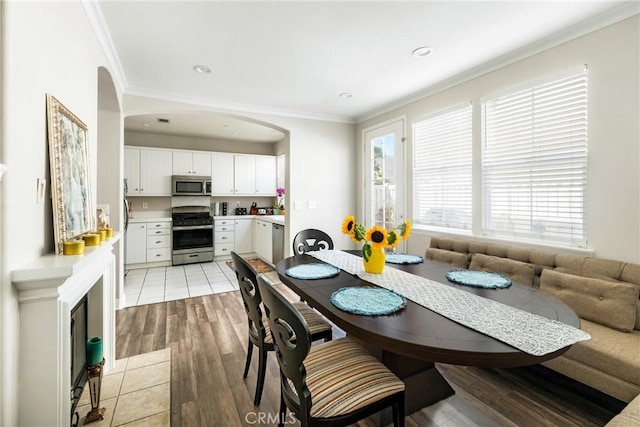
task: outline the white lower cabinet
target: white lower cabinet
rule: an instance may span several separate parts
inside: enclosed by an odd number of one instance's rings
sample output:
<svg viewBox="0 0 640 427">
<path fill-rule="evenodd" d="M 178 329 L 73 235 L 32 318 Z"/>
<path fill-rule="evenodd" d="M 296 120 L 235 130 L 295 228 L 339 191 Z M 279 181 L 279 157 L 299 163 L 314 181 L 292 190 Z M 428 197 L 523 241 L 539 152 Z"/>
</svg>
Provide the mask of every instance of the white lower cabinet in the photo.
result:
<svg viewBox="0 0 640 427">
<path fill-rule="evenodd" d="M 214 222 L 214 256 L 221 256 L 230 255 L 233 250 L 234 252 L 234 241 L 235 237 L 234 235 L 235 221 L 231 219 L 216 219 Z"/>
<path fill-rule="evenodd" d="M 253 219 L 235 219 L 234 240 L 234 247 L 235 252 L 240 254 L 253 252 L 253 229 L 252 225 L 253 223 Z"/>
<path fill-rule="evenodd" d="M 272 263 L 272 223 L 258 219 L 255 219 L 254 226 L 254 252 L 265 261 Z"/>
<path fill-rule="evenodd" d="M 136 267 L 144 267 L 145 263 L 166 262 L 171 261 L 171 223 L 167 221 L 159 222 L 137 223 L 130 223 L 126 234 L 126 264 L 131 265 L 139 265 Z"/>
</svg>

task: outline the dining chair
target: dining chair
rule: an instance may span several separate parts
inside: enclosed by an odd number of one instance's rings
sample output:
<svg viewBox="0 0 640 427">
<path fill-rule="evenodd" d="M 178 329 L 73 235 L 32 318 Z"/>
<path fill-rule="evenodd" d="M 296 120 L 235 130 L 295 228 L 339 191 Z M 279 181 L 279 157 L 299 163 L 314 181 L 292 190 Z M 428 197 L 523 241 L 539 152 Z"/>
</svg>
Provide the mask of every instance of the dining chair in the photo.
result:
<svg viewBox="0 0 640 427">
<path fill-rule="evenodd" d="M 263 315 L 261 295 L 257 285 L 256 273 L 244 259 L 232 251 L 231 254 L 243 302 L 248 319 L 248 338 L 247 357 L 243 376 L 246 380 L 249 370 L 254 346 L 258 348 L 259 356 L 258 375 L 254 400 L 254 405 L 259 407 L 264 386 L 266 370 L 267 353 L 274 350 L 273 340 L 268 328 L 268 323 Z M 323 339 L 326 343 L 332 340 L 332 325 L 318 313 L 306 304 L 301 302 L 292 304 L 310 326 L 312 341 Z"/>
<path fill-rule="evenodd" d="M 301 427 L 322 426 L 347 426 L 391 406 L 394 427 L 404 427 L 405 384 L 400 380 L 353 338 L 347 337 L 312 346 L 309 325 L 292 304 L 288 301 L 268 283 L 265 276 L 261 274 L 257 278 L 275 348 L 275 354 L 280 367 L 281 389 L 279 427 L 283 427 L 288 408 L 300 422 Z"/>
<path fill-rule="evenodd" d="M 325 250 L 334 248 L 333 242 L 330 236 L 321 230 L 315 229 L 304 229 L 297 233 L 293 241 L 293 249 L 294 255 L 299 255 L 310 251 Z"/>
</svg>

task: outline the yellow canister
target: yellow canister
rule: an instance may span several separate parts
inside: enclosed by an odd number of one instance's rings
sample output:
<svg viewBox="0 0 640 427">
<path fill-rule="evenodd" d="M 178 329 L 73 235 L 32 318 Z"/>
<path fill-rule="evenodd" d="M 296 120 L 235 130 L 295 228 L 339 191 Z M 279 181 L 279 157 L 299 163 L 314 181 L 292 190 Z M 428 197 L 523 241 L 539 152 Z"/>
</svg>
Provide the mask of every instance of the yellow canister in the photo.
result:
<svg viewBox="0 0 640 427">
<path fill-rule="evenodd" d="M 96 246 L 100 244 L 100 234 L 90 233 L 88 233 L 82 236 L 86 246 Z"/>
<path fill-rule="evenodd" d="M 106 237 L 107 239 L 113 237 L 113 229 L 109 227 L 103 229 L 106 231 Z"/>
<path fill-rule="evenodd" d="M 101 229 L 99 230 L 98 230 L 97 234 L 99 234 L 101 242 L 106 240 L 107 234 L 107 233 L 106 229 Z"/>
<path fill-rule="evenodd" d="M 79 239 L 77 240 L 72 240 L 63 242 L 63 255 L 78 255 L 84 253 L 85 245 L 85 241 Z"/>
</svg>

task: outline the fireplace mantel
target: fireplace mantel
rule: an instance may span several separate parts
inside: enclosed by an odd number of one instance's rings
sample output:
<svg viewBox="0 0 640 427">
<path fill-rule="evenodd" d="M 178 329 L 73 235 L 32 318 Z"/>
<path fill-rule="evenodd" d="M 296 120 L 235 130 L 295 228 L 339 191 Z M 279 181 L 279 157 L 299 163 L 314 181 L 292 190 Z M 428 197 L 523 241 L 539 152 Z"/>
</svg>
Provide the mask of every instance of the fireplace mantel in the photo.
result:
<svg viewBox="0 0 640 427">
<path fill-rule="evenodd" d="M 88 335 L 102 337 L 106 372 L 112 368 L 115 358 L 115 309 L 116 263 L 112 250 L 115 243 L 122 237 L 122 233 L 116 233 L 112 238 L 95 247 L 87 247 L 83 255 L 70 256 L 47 254 L 22 267 L 11 272 L 11 278 L 14 286 L 17 290 L 20 307 L 20 341 L 19 358 L 20 362 L 19 405 L 20 425 L 31 426 L 53 425 L 70 426 L 71 357 L 70 328 L 70 312 L 84 295 L 88 295 Z"/>
</svg>

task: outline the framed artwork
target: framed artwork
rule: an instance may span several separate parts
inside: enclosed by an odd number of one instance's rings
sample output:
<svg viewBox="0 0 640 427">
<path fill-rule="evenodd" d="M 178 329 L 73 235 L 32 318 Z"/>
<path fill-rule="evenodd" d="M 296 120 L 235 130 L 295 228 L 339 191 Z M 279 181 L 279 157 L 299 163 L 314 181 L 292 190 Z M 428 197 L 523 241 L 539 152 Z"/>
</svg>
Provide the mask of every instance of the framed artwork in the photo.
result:
<svg viewBox="0 0 640 427">
<path fill-rule="evenodd" d="M 49 145 L 55 247 L 56 253 L 62 253 L 63 242 L 81 235 L 94 229 L 95 211 L 92 206 L 91 187 L 91 175 L 89 169 L 89 157 L 86 125 L 52 95 L 47 94 L 48 139 Z"/>
</svg>

